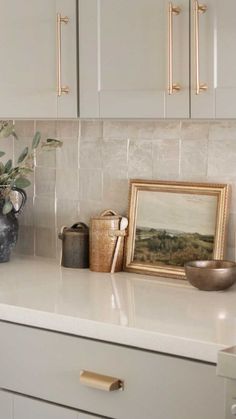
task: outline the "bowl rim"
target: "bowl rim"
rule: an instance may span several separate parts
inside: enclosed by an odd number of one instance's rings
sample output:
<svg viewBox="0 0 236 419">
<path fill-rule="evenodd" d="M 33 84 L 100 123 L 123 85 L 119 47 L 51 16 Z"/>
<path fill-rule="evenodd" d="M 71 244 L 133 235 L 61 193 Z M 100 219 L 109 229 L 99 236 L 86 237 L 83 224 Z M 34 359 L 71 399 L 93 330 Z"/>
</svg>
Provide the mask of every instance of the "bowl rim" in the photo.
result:
<svg viewBox="0 0 236 419">
<path fill-rule="evenodd" d="M 229 269 L 236 268 L 236 262 L 224 259 L 211 259 L 209 260 L 197 260 L 189 261 L 184 264 L 184 268 L 190 268 L 198 270 L 217 270 L 217 271 L 221 270 L 225 270 Z M 202 266 L 198 266 L 192 265 L 190 265 L 197 262 L 226 262 L 231 264 L 231 266 L 219 267 Z"/>
</svg>

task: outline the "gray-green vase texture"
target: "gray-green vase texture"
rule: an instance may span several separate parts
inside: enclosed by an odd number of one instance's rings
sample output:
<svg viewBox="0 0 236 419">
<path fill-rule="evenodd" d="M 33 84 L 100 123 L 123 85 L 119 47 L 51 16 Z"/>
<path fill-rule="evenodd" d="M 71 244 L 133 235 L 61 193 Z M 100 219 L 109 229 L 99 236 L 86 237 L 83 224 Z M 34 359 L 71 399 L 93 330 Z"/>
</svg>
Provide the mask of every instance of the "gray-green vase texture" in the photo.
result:
<svg viewBox="0 0 236 419">
<path fill-rule="evenodd" d="M 24 190 L 17 188 L 13 188 L 17 193 L 21 195 L 21 203 L 18 209 L 13 206 L 12 210 L 6 214 L 3 213 L 3 208 L 5 203 L 5 199 L 0 195 L 0 263 L 9 261 L 10 257 L 11 251 L 15 246 L 17 242 L 18 236 L 18 230 L 19 228 L 18 219 L 17 219 L 23 208 L 25 204 L 27 198 L 26 194 Z"/>
</svg>

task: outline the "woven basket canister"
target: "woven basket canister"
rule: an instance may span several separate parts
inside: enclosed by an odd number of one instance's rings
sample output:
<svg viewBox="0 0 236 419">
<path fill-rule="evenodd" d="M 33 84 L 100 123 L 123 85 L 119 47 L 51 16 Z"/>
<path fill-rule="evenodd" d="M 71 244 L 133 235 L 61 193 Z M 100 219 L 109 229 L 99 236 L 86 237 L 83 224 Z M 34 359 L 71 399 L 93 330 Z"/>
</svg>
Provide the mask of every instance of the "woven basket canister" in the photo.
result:
<svg viewBox="0 0 236 419">
<path fill-rule="evenodd" d="M 120 223 L 121 217 L 115 211 L 107 210 L 100 214 L 102 215 L 96 217 L 92 217 L 90 223 L 90 270 L 98 272 L 110 272 L 115 249 L 119 234 Z M 123 257 L 124 241 L 124 237 L 122 237 L 115 269 L 116 272 L 121 271 L 123 267 Z"/>
</svg>

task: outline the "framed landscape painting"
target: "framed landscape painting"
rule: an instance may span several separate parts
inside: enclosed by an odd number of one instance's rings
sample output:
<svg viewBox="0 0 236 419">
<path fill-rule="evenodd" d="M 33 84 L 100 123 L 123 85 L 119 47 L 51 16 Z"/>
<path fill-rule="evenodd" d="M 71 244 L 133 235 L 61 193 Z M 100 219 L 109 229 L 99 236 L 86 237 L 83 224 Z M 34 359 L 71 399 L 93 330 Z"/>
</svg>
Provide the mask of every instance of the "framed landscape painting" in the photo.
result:
<svg viewBox="0 0 236 419">
<path fill-rule="evenodd" d="M 141 180 L 130 180 L 129 231 L 126 246 L 126 253 L 125 270 L 141 273 L 180 278 L 185 278 L 184 265 L 187 261 L 197 260 L 223 259 L 224 255 L 229 188 L 227 184 L 205 184 L 184 182 L 151 181 Z"/>
</svg>

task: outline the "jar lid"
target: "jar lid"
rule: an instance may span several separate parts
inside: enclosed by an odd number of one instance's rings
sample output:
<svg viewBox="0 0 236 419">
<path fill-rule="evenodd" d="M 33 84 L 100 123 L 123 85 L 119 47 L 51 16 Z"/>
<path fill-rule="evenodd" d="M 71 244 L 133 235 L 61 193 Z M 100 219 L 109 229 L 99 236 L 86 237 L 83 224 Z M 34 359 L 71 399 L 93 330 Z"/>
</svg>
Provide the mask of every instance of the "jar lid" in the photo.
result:
<svg viewBox="0 0 236 419">
<path fill-rule="evenodd" d="M 74 224 L 70 227 L 64 227 L 63 229 L 63 233 L 70 233 L 75 234 L 73 233 L 80 234 L 88 234 L 89 230 L 89 228 L 86 224 L 82 222 L 79 222 Z"/>
<path fill-rule="evenodd" d="M 105 210 L 98 216 L 91 217 L 92 220 L 119 220 L 121 217 L 118 213 L 110 209 L 106 209 L 108 210 Z"/>
</svg>

